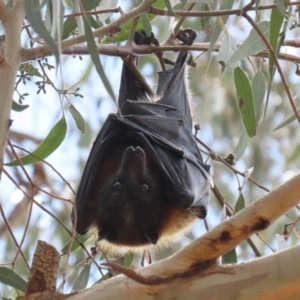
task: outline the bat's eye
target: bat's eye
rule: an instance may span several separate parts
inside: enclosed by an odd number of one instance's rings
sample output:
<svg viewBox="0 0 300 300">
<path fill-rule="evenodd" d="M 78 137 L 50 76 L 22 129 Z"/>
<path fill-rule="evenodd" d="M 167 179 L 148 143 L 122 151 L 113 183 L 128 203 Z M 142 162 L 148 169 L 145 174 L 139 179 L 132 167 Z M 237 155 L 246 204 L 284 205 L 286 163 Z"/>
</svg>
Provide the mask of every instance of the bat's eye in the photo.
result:
<svg viewBox="0 0 300 300">
<path fill-rule="evenodd" d="M 142 184 L 140 187 L 140 189 L 144 192 L 148 191 L 149 188 L 147 184 Z"/>
<path fill-rule="evenodd" d="M 118 181 L 114 183 L 113 187 L 116 189 L 122 188 L 121 187 L 121 183 Z"/>
</svg>

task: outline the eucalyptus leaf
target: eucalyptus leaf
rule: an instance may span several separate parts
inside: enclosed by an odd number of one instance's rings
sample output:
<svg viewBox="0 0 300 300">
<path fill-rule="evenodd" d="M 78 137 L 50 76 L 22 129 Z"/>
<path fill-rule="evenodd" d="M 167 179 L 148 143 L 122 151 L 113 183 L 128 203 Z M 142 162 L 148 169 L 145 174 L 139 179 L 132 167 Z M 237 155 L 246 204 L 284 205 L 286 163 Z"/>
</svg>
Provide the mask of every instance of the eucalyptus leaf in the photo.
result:
<svg viewBox="0 0 300 300">
<path fill-rule="evenodd" d="M 256 124 L 257 122 L 257 125 L 261 118 L 262 114 L 262 107 L 265 95 L 266 89 L 266 80 L 264 74 L 259 70 L 255 75 L 252 82 L 252 88 L 254 101 Z"/>
<path fill-rule="evenodd" d="M 63 25 L 63 28 L 62 39 L 64 39 L 68 38 L 71 34 L 71 33 L 75 31 L 77 27 L 77 23 L 76 22 L 75 17 L 68 17 L 65 21 Z M 100 5 L 101 0 L 81 0 L 81 2 L 85 11 L 90 11 Z M 94 22 L 92 21 L 91 21 L 89 17 L 93 17 L 91 16 L 87 16 L 89 20 L 93 27 L 94 28 L 95 24 L 95 19 Z"/>
<path fill-rule="evenodd" d="M 237 48 L 235 43 L 232 39 L 228 32 L 226 32 L 222 41 L 221 44 L 217 57 L 217 59 L 221 65 L 222 67 L 222 71 L 223 73 L 227 64 L 228 66 L 228 62 L 233 53 L 235 52 Z M 230 67 L 232 68 L 237 68 L 235 67 L 239 66 L 239 62 L 235 62 L 237 63 L 233 63 Z"/>
<path fill-rule="evenodd" d="M 12 110 L 19 112 L 20 112 L 28 108 L 30 106 L 28 105 L 21 105 L 13 100 L 12 103 Z"/>
<path fill-rule="evenodd" d="M 96 45 L 91 27 L 91 26 L 86 16 L 83 17 L 84 23 L 86 40 L 87 42 L 87 46 L 93 62 L 106 90 L 113 100 L 116 102 L 116 98 L 114 92 L 110 83 L 105 73 L 99 57 L 99 53 Z"/>
<path fill-rule="evenodd" d="M 82 116 L 78 110 L 77 110 L 73 104 L 70 104 L 69 107 L 70 112 L 75 122 L 78 129 L 84 134 L 85 132 L 85 122 Z"/>
<path fill-rule="evenodd" d="M 240 135 L 240 137 L 236 146 L 233 152 L 235 155 L 235 160 L 238 161 L 242 156 L 247 148 L 248 145 L 250 141 L 250 139 L 249 135 L 248 135 L 245 127 L 244 126 Z"/>
<path fill-rule="evenodd" d="M 120 30 L 113 35 L 109 35 L 105 37 L 102 41 L 103 43 L 107 43 L 108 44 L 121 42 L 127 40 L 128 38 L 132 23 L 131 19 L 120 26 Z M 165 7 L 165 5 L 164 0 L 156 0 L 152 5 L 152 7 L 162 9 L 166 8 Z M 136 31 L 143 29 L 143 24 L 141 18 L 139 18 L 139 19 L 136 26 Z M 156 15 L 147 12 L 147 16 L 150 23 L 156 16 Z"/>
<path fill-rule="evenodd" d="M 0 267 L 0 282 L 6 285 L 8 285 L 16 289 L 25 293 L 27 289 L 27 285 L 26 281 L 22 278 L 16 273 L 12 270 L 8 268 L 4 267 Z"/>
<path fill-rule="evenodd" d="M 245 200 L 242 192 L 241 192 L 237 201 L 234 208 L 234 213 L 236 213 L 240 211 L 245 208 Z"/>
<path fill-rule="evenodd" d="M 90 232 L 84 235 L 79 235 L 81 234 L 76 233 L 75 237 L 77 238 L 75 239 L 70 239 L 68 243 L 64 246 L 62 250 L 61 249 L 62 255 L 64 255 L 70 253 L 76 250 L 80 247 L 80 244 L 84 244 L 91 236 Z M 71 244 L 72 242 L 72 246 Z"/>
<path fill-rule="evenodd" d="M 148 36 L 150 36 L 152 31 L 151 25 L 149 20 L 148 17 L 147 13 L 143 13 L 141 16 L 143 27 L 143 28 Z"/>
<path fill-rule="evenodd" d="M 238 101 L 239 108 L 242 118 L 244 125 L 250 138 L 256 134 L 256 127 L 255 112 L 254 105 L 253 96 L 250 84 L 248 78 L 240 67 L 234 68 L 234 78 Z"/>
<path fill-rule="evenodd" d="M 38 162 L 42 159 L 46 158 L 47 157 L 55 151 L 60 145 L 64 139 L 66 134 L 67 129 L 67 125 L 64 116 L 55 124 L 55 125 L 44 140 L 38 147 L 37 149 L 32 152 L 33 155 L 29 154 L 20 158 L 20 160 L 23 164 L 24 165 L 32 164 Z M 7 166 L 16 166 L 20 165 L 19 161 L 18 160 L 14 160 L 10 162 L 5 164 Z"/>
<path fill-rule="evenodd" d="M 171 16 L 176 16 L 176 15 L 169 0 L 164 0 L 165 5 L 167 9 Z"/>
<path fill-rule="evenodd" d="M 125 254 L 124 257 L 124 267 L 129 268 L 130 268 L 133 262 L 134 258 L 134 254 L 135 253 L 129 252 Z"/>
<path fill-rule="evenodd" d="M 70 292 L 73 292 L 85 289 L 87 286 L 90 275 L 91 265 L 91 263 L 90 262 L 85 265 L 80 273 L 77 278 L 72 288 L 72 291 Z"/>
<path fill-rule="evenodd" d="M 235 248 L 229 251 L 225 254 L 222 257 L 222 262 L 223 266 L 225 264 L 230 264 L 237 263 L 237 257 L 236 250 Z"/>
<path fill-rule="evenodd" d="M 296 117 L 294 113 L 292 114 L 285 119 L 284 121 L 279 124 L 274 128 L 273 127 L 272 131 L 275 131 L 289 124 L 295 120 L 296 120 Z M 298 113 L 300 113 L 300 108 L 297 109 Z"/>
<path fill-rule="evenodd" d="M 284 15 L 286 11 L 284 4 L 285 1 L 281 0 L 275 0 L 275 2 L 277 6 L 278 9 L 282 15 Z"/>
<path fill-rule="evenodd" d="M 36 33 L 47 43 L 54 55 L 56 59 L 56 62 L 58 65 L 59 61 L 59 54 L 58 49 L 50 33 L 46 28 L 41 16 L 40 5 L 39 0 L 24 0 L 24 6 L 27 19 L 30 24 Z"/>
<path fill-rule="evenodd" d="M 236 51 L 234 52 L 232 56 L 229 60 L 228 62 L 228 66 L 230 66 L 234 63 L 259 52 L 260 51 L 266 48 L 266 46 L 264 42 L 258 34 L 254 28 L 252 28 L 249 35 Z M 268 21 L 262 21 L 257 23 L 257 25 L 261 31 L 266 37 L 268 39 L 269 39 L 270 27 L 270 22 Z"/>
<path fill-rule="evenodd" d="M 225 15 L 227 16 L 224 16 L 212 18 L 211 29 L 209 32 L 211 32 L 206 38 L 206 40 L 210 42 L 210 45 L 208 50 L 208 54 L 210 55 L 222 31 L 226 32 L 225 26 L 229 18 L 229 15 Z M 219 8 L 220 12 L 222 10 L 227 10 L 232 8 L 235 1 L 233 0 L 224 0 L 223 2 L 222 0 Z M 208 3 L 206 2 L 201 2 L 204 3 Z"/>
</svg>

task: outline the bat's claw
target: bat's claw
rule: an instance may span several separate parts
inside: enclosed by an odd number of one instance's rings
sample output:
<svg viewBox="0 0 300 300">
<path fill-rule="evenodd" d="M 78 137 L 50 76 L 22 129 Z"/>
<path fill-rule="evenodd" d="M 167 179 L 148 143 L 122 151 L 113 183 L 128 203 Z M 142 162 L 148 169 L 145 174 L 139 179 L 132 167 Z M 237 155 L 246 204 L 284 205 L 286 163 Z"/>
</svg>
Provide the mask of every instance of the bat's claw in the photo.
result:
<svg viewBox="0 0 300 300">
<path fill-rule="evenodd" d="M 176 38 L 182 42 L 183 42 L 184 45 L 191 46 L 195 40 L 197 36 L 197 34 L 194 30 L 190 29 L 185 29 L 183 30 L 179 30 L 176 36 Z"/>
<path fill-rule="evenodd" d="M 155 37 L 152 31 L 149 37 L 144 30 L 142 30 L 138 32 L 135 32 L 134 41 L 137 45 L 151 45 L 159 46 L 159 42 L 158 41 Z"/>
</svg>

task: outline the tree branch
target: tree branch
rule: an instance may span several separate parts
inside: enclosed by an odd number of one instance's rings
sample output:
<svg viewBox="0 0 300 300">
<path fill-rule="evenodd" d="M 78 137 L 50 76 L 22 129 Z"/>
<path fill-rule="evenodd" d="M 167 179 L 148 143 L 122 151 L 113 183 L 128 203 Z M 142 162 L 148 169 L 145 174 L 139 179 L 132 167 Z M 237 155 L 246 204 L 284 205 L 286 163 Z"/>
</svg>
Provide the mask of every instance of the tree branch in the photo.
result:
<svg viewBox="0 0 300 300">
<path fill-rule="evenodd" d="M 106 34 L 115 32 L 121 24 L 134 18 L 149 10 L 150 5 L 155 1 L 153 0 L 144 0 L 141 5 L 127 13 L 122 14 L 117 20 L 113 22 L 106 26 L 104 26 L 94 31 L 93 32 L 94 37 L 99 37 Z M 29 49 L 22 49 L 22 61 L 33 60 L 43 56 L 51 54 L 51 51 L 48 45 L 44 45 L 42 46 Z M 61 43 L 61 48 L 62 50 L 69 47 L 85 42 L 86 38 L 85 35 L 80 35 L 71 39 L 63 40 Z"/>
<path fill-rule="evenodd" d="M 113 278 L 70 297 L 70 300 L 86 299 L 119 299 L 121 294 L 123 299 L 153 299 L 157 297 L 164 299 L 171 299 L 175 294 L 177 299 L 199 299 L 199 293 L 202 299 L 271 299 L 286 299 L 286 292 L 290 293 L 288 299 L 297 299 L 300 294 L 299 276 L 300 260 L 299 254 L 300 244 L 291 248 L 247 263 L 224 266 L 211 265 L 209 262 L 215 261 L 218 257 L 224 254 L 254 233 L 267 227 L 283 214 L 295 206 L 300 200 L 300 173 L 287 182 L 253 203 L 237 214 L 222 223 L 171 257 L 139 270 L 135 272 L 131 270 L 126 274 L 139 280 L 143 279 L 145 284 L 152 285 L 142 285 L 124 276 Z M 215 286 L 220 287 L 215 290 Z"/>
<path fill-rule="evenodd" d="M 10 113 L 16 76 L 21 60 L 20 52 L 21 48 L 21 31 L 23 19 L 25 14 L 24 9 L 23 0 L 16 0 L 12 8 L 7 8 L 4 3 L 0 0 L 0 19 L 2 22 L 6 34 L 3 52 L 3 56 L 0 62 L 0 89 L 1 93 L 0 104 L 1 109 L 0 110 L 0 180 L 3 168 L 3 160 L 8 130 L 10 125 Z"/>
</svg>

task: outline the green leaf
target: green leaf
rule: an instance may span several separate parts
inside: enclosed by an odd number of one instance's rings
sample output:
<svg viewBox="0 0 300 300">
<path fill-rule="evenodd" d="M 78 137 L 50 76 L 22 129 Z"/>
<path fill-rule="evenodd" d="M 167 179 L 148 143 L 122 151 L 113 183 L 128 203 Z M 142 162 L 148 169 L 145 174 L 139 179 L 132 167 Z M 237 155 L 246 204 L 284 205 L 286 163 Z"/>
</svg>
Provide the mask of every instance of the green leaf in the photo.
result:
<svg viewBox="0 0 300 300">
<path fill-rule="evenodd" d="M 76 30 L 77 26 L 76 22 L 75 17 L 68 17 L 64 23 L 63 26 L 63 30 L 62 39 L 64 39 L 68 38 L 71 34 L 72 32 Z M 85 11 L 89 11 L 95 8 L 100 5 L 101 0 L 82 0 L 81 2 L 83 6 Z M 92 16 L 87 16 L 94 29 L 95 27 L 95 21 Z M 98 27 L 100 26 L 97 23 Z M 93 20 L 93 21 L 91 20 L 92 18 Z"/>
<path fill-rule="evenodd" d="M 120 27 L 120 31 L 116 32 L 113 36 L 109 35 L 105 38 L 101 41 L 107 44 L 116 43 L 124 41 L 128 39 L 129 34 L 132 24 L 132 20 L 129 20 L 121 25 Z M 166 8 L 165 7 L 165 5 L 164 0 L 156 0 L 152 5 L 152 7 L 162 9 Z M 143 29 L 143 24 L 141 18 L 139 18 L 139 19 L 136 26 L 136 31 Z M 149 22 L 151 22 L 156 16 L 156 15 L 148 13 L 147 14 Z"/>
<path fill-rule="evenodd" d="M 281 29 L 284 18 L 284 16 L 277 8 L 273 8 L 271 13 L 270 24 L 270 43 L 276 55 L 277 55 L 278 51 L 278 46 L 280 29 Z M 274 64 L 274 60 L 271 54 L 269 54 L 269 66 L 270 78 L 273 78 Z"/>
<path fill-rule="evenodd" d="M 230 58 L 237 48 L 235 43 L 227 32 L 226 31 L 223 39 L 217 56 L 217 60 L 218 60 L 222 67 L 222 72 L 226 71 L 225 70 L 225 68 Z M 231 68 L 237 68 L 235 67 L 239 66 L 239 62 L 237 62 L 233 64 L 232 63 Z"/>
<path fill-rule="evenodd" d="M 130 252 L 129 252 L 125 254 L 124 257 L 124 267 L 129 268 L 130 268 L 134 259 L 134 253 Z"/>
<path fill-rule="evenodd" d="M 277 6 L 278 9 L 282 15 L 284 15 L 286 11 L 284 4 L 285 1 L 281 0 L 275 0 L 275 2 Z"/>
<path fill-rule="evenodd" d="M 42 19 L 40 9 L 41 9 L 40 5 L 39 0 L 24 0 L 24 6 L 27 19 L 30 24 L 36 33 L 47 43 L 54 55 L 56 59 L 56 60 L 57 65 L 59 62 L 59 54 L 58 49 L 54 41 L 49 32 L 46 28 Z"/>
<path fill-rule="evenodd" d="M 229 14 L 225 16 L 217 17 L 212 19 L 211 27 L 212 27 L 210 31 L 208 31 L 212 33 L 207 36 L 206 40 L 210 42 L 210 45 L 208 50 L 208 54 L 210 55 L 222 31 L 226 31 L 225 26 L 229 18 Z M 234 3 L 234 0 L 223 0 L 220 5 L 219 10 L 227 10 L 232 8 Z M 206 2 L 201 2 L 204 3 Z"/>
<path fill-rule="evenodd" d="M 295 120 L 296 118 L 295 114 L 293 112 L 293 114 L 289 116 L 282 122 L 274 128 L 273 127 L 272 131 L 275 131 L 289 124 Z M 300 108 L 297 109 L 298 113 L 300 113 Z"/>
<path fill-rule="evenodd" d="M 91 264 L 90 262 L 85 265 L 80 273 L 77 278 L 72 288 L 72 291 L 70 292 L 73 292 L 85 289 L 87 285 L 90 275 Z"/>
<path fill-rule="evenodd" d="M 87 18 L 84 16 L 83 18 L 84 22 L 85 32 L 87 44 L 87 46 L 93 62 L 100 77 L 108 93 L 115 102 L 116 102 L 116 98 L 114 92 L 110 83 L 105 73 L 100 60 L 99 55 L 91 27 Z"/>
<path fill-rule="evenodd" d="M 17 274 L 12 270 L 8 268 L 4 267 L 0 267 L 0 282 L 4 284 L 8 285 L 16 289 L 25 293 L 27 289 L 27 285 L 26 281 Z"/>
<path fill-rule="evenodd" d="M 247 148 L 248 145 L 250 141 L 250 138 L 244 126 L 243 128 L 240 137 L 236 146 L 233 152 L 235 155 L 235 160 L 238 161 L 242 156 Z"/>
<path fill-rule="evenodd" d="M 80 247 L 80 244 L 84 244 L 91 236 L 90 232 L 84 235 L 79 235 L 77 232 L 75 236 L 77 238 L 75 239 L 70 239 L 68 243 L 64 246 L 62 250 L 61 249 L 62 255 L 64 255 L 70 253 L 76 250 Z M 71 244 L 72 241 L 72 246 Z"/>
<path fill-rule="evenodd" d="M 46 158 L 47 157 L 51 154 L 57 149 L 64 139 L 66 134 L 67 129 L 67 125 L 64 116 L 55 124 L 55 125 L 51 130 L 45 139 L 38 147 L 34 152 L 32 152 L 33 155 L 29 154 L 20 158 L 21 162 L 25 165 L 32 164 L 38 162 L 42 159 Z M 18 160 L 14 160 L 10 162 L 5 164 L 7 166 L 16 166 L 20 165 Z"/>
<path fill-rule="evenodd" d="M 147 13 L 143 13 L 141 16 L 142 24 L 143 24 L 143 28 L 148 36 L 150 36 L 152 31 L 151 25 L 149 20 L 148 17 Z"/>
<path fill-rule="evenodd" d="M 12 103 L 12 110 L 19 112 L 20 112 L 28 108 L 30 106 L 28 105 L 21 105 L 13 100 Z"/>
<path fill-rule="evenodd" d="M 255 110 L 256 123 L 257 125 L 260 120 L 262 115 L 262 105 L 264 100 L 266 89 L 266 82 L 264 74 L 259 70 L 255 75 L 253 79 L 252 85 L 252 89 L 253 93 Z"/>
<path fill-rule="evenodd" d="M 250 138 L 256 134 L 256 125 L 254 105 L 252 92 L 249 81 L 246 75 L 240 67 L 234 68 L 234 75 L 235 85 L 237 93 L 238 102 L 240 111 L 244 125 Z"/>
<path fill-rule="evenodd" d="M 237 201 L 234 208 L 234 213 L 236 213 L 240 211 L 245 208 L 245 200 L 242 192 L 241 192 Z"/>
<path fill-rule="evenodd" d="M 109 270 L 107 273 L 93 284 L 94 285 L 106 280 L 113 277 L 113 275 Z"/>
<path fill-rule="evenodd" d="M 222 257 L 222 265 L 226 264 L 230 264 L 237 263 L 237 257 L 236 250 L 235 248 L 231 250 L 224 255 Z"/>
<path fill-rule="evenodd" d="M 175 12 L 174 12 L 171 4 L 169 0 L 164 0 L 165 5 L 168 10 L 168 12 L 169 12 L 171 16 L 176 16 Z"/>
<path fill-rule="evenodd" d="M 254 28 L 250 31 L 250 34 L 235 52 L 232 56 L 228 62 L 228 66 L 232 65 L 232 64 L 260 51 L 267 47 L 266 46 L 264 42 L 258 34 Z M 270 23 L 269 21 L 262 21 L 258 23 L 257 24 L 257 25 L 260 29 L 267 39 L 269 39 Z"/>
<path fill-rule="evenodd" d="M 78 129 L 84 134 L 85 132 L 85 122 L 82 116 L 78 110 L 77 110 L 73 104 L 70 104 L 69 107 L 70 112 L 75 122 Z"/>
</svg>

